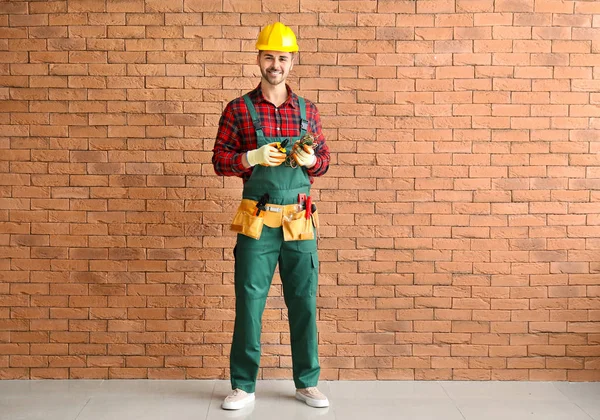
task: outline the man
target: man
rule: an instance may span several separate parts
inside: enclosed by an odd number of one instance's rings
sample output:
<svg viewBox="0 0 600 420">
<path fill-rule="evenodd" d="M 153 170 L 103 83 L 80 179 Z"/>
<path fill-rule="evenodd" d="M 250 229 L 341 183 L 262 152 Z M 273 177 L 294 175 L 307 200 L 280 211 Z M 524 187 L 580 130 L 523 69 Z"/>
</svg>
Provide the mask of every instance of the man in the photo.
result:
<svg viewBox="0 0 600 420">
<path fill-rule="evenodd" d="M 298 47 L 294 31 L 279 22 L 266 26 L 260 33 L 256 45 L 258 51 L 257 62 L 262 76 L 259 86 L 247 94 L 230 102 L 223 111 L 213 151 L 213 166 L 218 175 L 242 177 L 244 185 L 242 201 L 232 224 L 232 229 L 239 232 L 234 250 L 236 314 L 230 360 L 232 393 L 225 398 L 221 408 L 232 410 L 240 409 L 253 402 L 260 359 L 260 341 L 262 316 L 275 268 L 278 263 L 289 320 L 296 398 L 313 407 L 327 407 L 330 401 L 316 388 L 320 374 L 316 321 L 316 301 L 318 262 L 315 229 L 318 225 L 315 206 L 311 203 L 310 188 L 314 178 L 325 174 L 329 166 L 329 151 L 322 133 L 319 112 L 314 104 L 297 96 L 285 82 L 292 68 Z"/>
</svg>

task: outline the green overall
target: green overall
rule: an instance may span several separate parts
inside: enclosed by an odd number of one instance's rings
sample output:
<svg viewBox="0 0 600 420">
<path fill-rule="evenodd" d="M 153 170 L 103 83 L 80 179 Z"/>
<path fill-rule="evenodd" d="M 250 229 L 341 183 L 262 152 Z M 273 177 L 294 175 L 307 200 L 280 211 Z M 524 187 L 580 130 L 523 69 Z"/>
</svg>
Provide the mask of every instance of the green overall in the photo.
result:
<svg viewBox="0 0 600 420">
<path fill-rule="evenodd" d="M 283 241 L 282 228 L 271 228 L 264 225 L 259 241 L 239 233 L 234 251 L 235 261 L 235 277 L 236 315 L 230 358 L 230 369 L 232 389 L 238 388 L 250 393 L 254 392 L 260 362 L 262 317 L 275 269 L 278 263 L 289 320 L 293 367 L 293 377 L 296 388 L 316 387 L 320 373 L 316 321 L 316 299 L 318 272 L 318 261 L 316 240 Z M 282 164 L 274 167 L 255 166 L 251 176 L 244 185 L 243 198 L 257 200 L 265 193 L 269 194 L 269 204 L 286 205 L 297 203 L 298 193 L 310 194 L 310 183 L 305 167 L 292 168 Z M 253 104 L 248 96 L 243 96 L 255 128 L 257 139 L 257 148 L 272 142 L 283 141 L 283 137 L 265 137 Z M 299 136 L 290 138 L 290 145 L 305 134 L 308 126 L 304 98 L 299 98 L 301 113 L 301 132 Z"/>
</svg>

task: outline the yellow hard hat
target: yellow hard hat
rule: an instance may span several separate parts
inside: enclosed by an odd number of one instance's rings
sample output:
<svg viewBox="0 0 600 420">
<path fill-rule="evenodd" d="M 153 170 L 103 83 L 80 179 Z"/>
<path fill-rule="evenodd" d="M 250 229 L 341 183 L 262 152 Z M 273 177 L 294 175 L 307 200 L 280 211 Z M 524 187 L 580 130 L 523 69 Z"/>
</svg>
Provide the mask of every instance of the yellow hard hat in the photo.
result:
<svg viewBox="0 0 600 420">
<path fill-rule="evenodd" d="M 298 47 L 296 37 L 292 29 L 279 22 L 277 22 L 264 27 L 257 38 L 256 48 L 259 50 L 266 50 L 286 52 L 298 52 Z"/>
</svg>

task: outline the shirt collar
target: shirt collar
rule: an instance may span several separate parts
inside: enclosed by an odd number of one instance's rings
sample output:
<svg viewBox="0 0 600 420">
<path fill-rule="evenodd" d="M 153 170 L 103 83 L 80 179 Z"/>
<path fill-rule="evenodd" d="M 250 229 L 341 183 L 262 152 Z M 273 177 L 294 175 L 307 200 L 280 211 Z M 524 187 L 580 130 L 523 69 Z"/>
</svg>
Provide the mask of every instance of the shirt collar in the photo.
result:
<svg viewBox="0 0 600 420">
<path fill-rule="evenodd" d="M 298 108 L 299 104 L 297 95 L 292 91 L 290 86 L 286 82 L 286 87 L 288 95 L 287 100 L 278 107 L 283 107 L 290 106 L 293 108 Z M 252 93 L 257 103 L 263 102 L 266 103 L 271 103 L 264 96 L 262 92 L 261 84 L 259 84 Z"/>
</svg>

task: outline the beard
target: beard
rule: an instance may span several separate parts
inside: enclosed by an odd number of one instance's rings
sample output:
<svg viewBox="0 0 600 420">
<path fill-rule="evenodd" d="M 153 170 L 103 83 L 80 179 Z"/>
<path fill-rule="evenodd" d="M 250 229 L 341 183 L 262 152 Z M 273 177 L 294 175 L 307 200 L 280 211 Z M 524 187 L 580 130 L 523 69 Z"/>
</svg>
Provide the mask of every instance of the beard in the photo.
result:
<svg viewBox="0 0 600 420">
<path fill-rule="evenodd" d="M 274 86 L 278 85 L 285 81 L 285 77 L 286 75 L 284 71 L 273 73 L 270 70 L 272 69 L 263 70 L 261 67 L 261 74 L 264 80 L 265 80 L 270 84 Z"/>
</svg>

